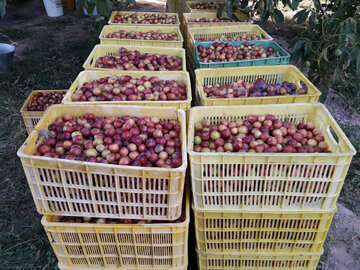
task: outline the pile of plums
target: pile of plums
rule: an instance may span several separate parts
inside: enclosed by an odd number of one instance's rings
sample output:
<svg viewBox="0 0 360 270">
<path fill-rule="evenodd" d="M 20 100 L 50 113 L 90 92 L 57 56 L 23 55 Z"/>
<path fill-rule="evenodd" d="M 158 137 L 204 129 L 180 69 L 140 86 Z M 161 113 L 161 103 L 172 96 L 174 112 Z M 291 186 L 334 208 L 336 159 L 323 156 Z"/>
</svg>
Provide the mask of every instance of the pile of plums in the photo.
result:
<svg viewBox="0 0 360 270">
<path fill-rule="evenodd" d="M 75 223 L 86 223 L 107 224 L 148 224 L 169 223 L 180 223 L 185 221 L 186 215 L 184 210 L 183 210 L 180 217 L 177 219 L 173 221 L 163 220 L 150 220 L 128 219 L 116 219 L 102 218 L 80 217 L 62 216 L 58 216 L 54 217 L 52 221 L 54 222 Z"/>
<path fill-rule="evenodd" d="M 98 68 L 113 69 L 135 71 L 182 71 L 182 63 L 183 59 L 180 57 L 175 57 L 170 55 L 162 54 L 152 54 L 148 53 L 142 54 L 138 51 L 130 51 L 122 47 L 119 51 L 116 56 L 109 56 L 99 57 L 94 66 Z"/>
<path fill-rule="evenodd" d="M 176 24 L 178 23 L 176 15 L 172 15 L 164 13 L 154 13 L 144 14 L 142 15 L 138 13 L 123 14 L 119 11 L 114 17 L 113 23 L 117 23 L 138 24 Z"/>
<path fill-rule="evenodd" d="M 223 3 L 217 2 L 210 2 L 202 1 L 204 2 L 190 3 L 189 5 L 191 9 L 204 9 L 215 10 L 219 8 L 219 6 Z"/>
<path fill-rule="evenodd" d="M 146 32 L 136 31 L 128 32 L 124 30 L 119 30 L 119 31 L 107 34 L 105 38 L 123 39 L 127 39 L 146 40 L 156 40 L 171 41 L 175 41 L 179 40 L 179 38 L 176 32 L 166 33 L 160 30 L 155 31 L 153 30 Z"/>
<path fill-rule="evenodd" d="M 73 102 L 82 101 L 138 101 L 142 100 L 155 101 L 163 101 L 186 100 L 187 98 L 186 84 L 182 82 L 174 80 L 163 80 L 156 76 L 149 77 L 145 75 L 139 78 L 133 78 L 132 76 L 126 75 L 120 76 L 114 75 L 114 76 L 102 78 L 89 82 L 83 83 L 82 87 L 78 89 L 72 94 L 71 98 Z"/>
<path fill-rule="evenodd" d="M 66 91 L 57 92 L 53 91 L 50 91 L 46 92 L 39 92 L 35 94 L 34 95 L 31 100 L 28 104 L 27 107 L 27 111 L 46 111 L 46 109 L 52 105 L 57 104 L 61 104 L 62 100 L 66 93 Z"/>
<path fill-rule="evenodd" d="M 231 22 L 235 22 L 235 21 L 228 19 L 211 18 L 207 18 L 203 17 L 205 18 L 197 18 L 193 20 L 190 20 L 190 22 L 200 23 L 204 23 L 208 22 L 213 23 L 218 23 Z"/>
<path fill-rule="evenodd" d="M 230 43 L 221 43 L 215 42 L 207 48 L 199 44 L 197 48 L 199 54 L 200 62 L 206 63 L 217 62 L 229 62 L 243 60 L 260 59 L 265 58 L 278 57 L 277 53 L 275 52 L 273 47 L 264 48 L 263 45 L 257 45 L 248 43 L 250 42 L 245 42 L 241 45 L 234 46 Z M 280 57 L 281 56 L 279 51 L 278 53 Z"/>
<path fill-rule="evenodd" d="M 246 82 L 240 79 L 230 84 L 226 84 L 225 86 L 221 86 L 218 82 L 213 85 L 209 85 L 203 86 L 204 92 L 208 98 L 227 98 L 250 97 L 274 96 L 283 95 L 303 95 L 308 93 L 307 88 L 301 88 L 297 89 L 297 87 L 294 83 L 290 83 L 287 81 L 285 81 L 281 84 L 278 83 L 274 84 L 267 84 L 263 78 L 259 78 L 254 82 Z"/>
<path fill-rule="evenodd" d="M 223 35 L 221 37 L 217 38 L 196 38 L 196 41 L 199 42 L 214 42 L 233 41 L 244 41 L 259 40 L 263 38 L 262 35 L 250 34 L 241 34 L 243 35 L 238 35 L 234 36 L 228 35 L 227 36 Z"/>
<path fill-rule="evenodd" d="M 226 119 L 221 120 L 219 124 L 211 124 L 209 120 L 205 119 L 194 126 L 195 130 L 193 151 L 198 152 L 254 152 L 277 153 L 281 152 L 288 153 L 323 153 L 329 152 L 327 143 L 325 141 L 320 128 L 316 128 L 312 122 L 295 124 L 290 122 L 284 123 L 273 115 L 269 114 L 267 115 L 249 115 L 246 120 L 240 118 L 235 121 L 230 121 Z"/>
<path fill-rule="evenodd" d="M 176 168 L 182 165 L 181 141 L 180 137 L 181 127 L 176 121 L 172 119 L 167 121 L 161 120 L 155 117 L 144 117 L 144 118 L 125 116 L 120 118 L 110 117 L 105 118 L 97 117 L 92 113 L 88 113 L 83 117 L 74 118 L 70 115 L 66 114 L 62 117 L 57 117 L 54 122 L 49 125 L 50 137 L 46 139 L 38 146 L 34 155 L 72 160 L 102 163 L 118 165 L 150 167 Z"/>
</svg>

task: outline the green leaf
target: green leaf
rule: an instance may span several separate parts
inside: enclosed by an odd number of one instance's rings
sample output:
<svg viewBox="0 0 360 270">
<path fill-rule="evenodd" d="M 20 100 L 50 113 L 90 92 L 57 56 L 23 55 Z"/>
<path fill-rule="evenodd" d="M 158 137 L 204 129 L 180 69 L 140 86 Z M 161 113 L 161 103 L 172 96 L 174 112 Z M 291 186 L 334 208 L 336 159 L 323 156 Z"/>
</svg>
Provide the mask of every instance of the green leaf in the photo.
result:
<svg viewBox="0 0 360 270">
<path fill-rule="evenodd" d="M 292 10 L 296 10 L 299 4 L 302 0 L 292 0 L 292 1 L 290 6 Z"/>
<path fill-rule="evenodd" d="M 358 53 L 356 64 L 356 71 L 359 75 L 360 73 L 360 56 Z"/>
<path fill-rule="evenodd" d="M 266 0 L 266 5 L 265 10 L 268 11 L 269 11 L 272 3 L 272 0 Z"/>
<path fill-rule="evenodd" d="M 317 11 L 320 11 L 321 9 L 321 5 L 320 1 L 315 1 L 317 0 L 313 1 L 314 3 L 314 5 Z"/>
<path fill-rule="evenodd" d="M 284 6 L 284 7 L 289 6 L 291 9 L 291 4 L 290 0 L 282 0 L 282 2 Z"/>
<path fill-rule="evenodd" d="M 347 37 L 353 41 L 356 42 L 356 38 L 355 34 L 348 33 L 347 35 L 346 33 L 346 37 Z"/>
<path fill-rule="evenodd" d="M 355 59 L 358 54 L 358 50 L 355 48 L 353 48 L 349 56 L 348 61 L 350 65 L 351 63 L 354 59 Z"/>
<path fill-rule="evenodd" d="M 293 18 L 296 22 L 300 24 L 306 21 L 307 18 L 310 12 L 304 9 L 300 11 L 295 14 Z"/>
<path fill-rule="evenodd" d="M 326 47 L 320 54 L 317 61 L 319 66 L 320 66 L 320 64 L 323 58 L 327 61 L 328 61 L 327 55 L 328 47 Z"/>
<path fill-rule="evenodd" d="M 102 15 L 107 16 L 105 17 L 110 18 L 112 10 L 113 10 L 113 5 L 111 1 L 109 0 L 101 0 L 97 2 L 97 9 L 99 14 Z"/>
<path fill-rule="evenodd" d="M 350 31 L 350 22 L 349 21 L 345 21 L 345 26 L 344 33 L 349 33 Z"/>
<path fill-rule="evenodd" d="M 4 16 L 6 12 L 6 0 L 0 0 L 0 17 L 4 17 Z"/>
<path fill-rule="evenodd" d="M 222 15 L 225 5 L 225 3 L 221 4 L 217 10 L 217 11 L 216 15 L 218 19 L 221 19 Z"/>
<path fill-rule="evenodd" d="M 275 22 L 278 23 L 282 23 L 284 22 L 284 18 L 283 14 L 280 10 L 276 9 L 274 11 L 273 17 L 275 18 Z"/>
<path fill-rule="evenodd" d="M 315 13 L 312 11 L 309 18 L 309 24 L 311 28 L 314 26 L 315 18 Z"/>
<path fill-rule="evenodd" d="M 235 5 L 237 7 L 241 6 L 240 5 L 239 0 L 235 0 L 233 3 L 233 5 Z"/>
<path fill-rule="evenodd" d="M 294 53 L 300 50 L 304 43 L 305 43 L 304 40 L 298 40 L 294 45 L 292 49 L 292 53 Z"/>
<path fill-rule="evenodd" d="M 124 8 L 126 9 L 131 3 L 136 4 L 136 1 L 134 0 L 127 0 L 127 2 L 125 4 Z"/>
<path fill-rule="evenodd" d="M 309 54 L 312 43 L 311 41 L 307 42 L 306 41 L 304 48 L 304 54 L 302 55 L 307 56 Z"/>
<path fill-rule="evenodd" d="M 233 13 L 231 19 L 238 22 L 241 20 L 236 16 L 237 15 Z"/>
<path fill-rule="evenodd" d="M 76 5 L 80 7 L 84 7 L 84 1 L 86 0 L 76 0 Z"/>
<path fill-rule="evenodd" d="M 229 19 L 231 19 L 232 16 L 230 15 L 232 14 L 231 7 L 231 2 L 229 1 L 225 3 L 227 4 L 226 5 L 225 10 Z"/>
</svg>

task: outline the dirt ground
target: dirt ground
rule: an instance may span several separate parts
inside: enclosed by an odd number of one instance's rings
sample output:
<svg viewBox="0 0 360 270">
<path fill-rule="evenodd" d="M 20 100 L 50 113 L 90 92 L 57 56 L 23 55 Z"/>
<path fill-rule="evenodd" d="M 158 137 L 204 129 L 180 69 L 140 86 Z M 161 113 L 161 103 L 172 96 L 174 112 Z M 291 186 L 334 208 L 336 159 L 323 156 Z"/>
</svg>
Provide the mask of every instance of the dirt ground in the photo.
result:
<svg viewBox="0 0 360 270">
<path fill-rule="evenodd" d="M 70 45 L 75 42 L 89 39 L 89 32 L 94 18 L 84 17 L 81 11 L 65 11 L 65 15 L 59 18 L 47 18 L 41 1 L 28 1 L 17 6 L 9 5 L 8 14 L 0 23 L 0 34 L 15 27 L 30 33 L 23 38 L 14 39 L 17 47 L 15 61 L 23 60 L 28 57 L 25 53 L 35 43 L 33 36 L 39 34 L 51 35 L 54 44 L 61 44 Z M 331 226 L 324 248 L 324 253 L 317 269 L 328 270 L 360 270 L 360 217 L 338 202 L 338 208 Z M 360 126 L 360 115 L 352 114 L 334 92 L 330 91 L 325 104 L 331 113 L 340 123 L 356 125 Z M 46 84 L 50 89 L 63 88 L 68 88 L 79 71 L 84 60 L 83 56 L 80 55 L 71 60 L 76 69 L 71 69 L 71 66 L 58 70 L 59 74 L 51 74 L 51 84 Z M 279 28 L 270 23 L 260 25 L 282 46 L 288 50 L 290 30 L 283 26 Z M 137 6 L 132 10 L 161 12 L 165 11 L 166 0 L 137 0 Z M 196 269 L 195 243 L 193 227 L 193 222 L 190 229 L 189 246 L 189 269 Z M 55 269 L 43 264 L 39 267 L 9 266 L 1 269 Z M 79 43 L 79 46 L 85 46 L 84 56 L 92 50 L 90 44 Z M 28 93 L 21 89 L 15 89 L 23 94 L 17 104 L 21 104 Z M 43 86 L 38 78 L 34 78 L 33 88 Z M 2 229 L 5 223 L 5 217 L 1 217 L 0 224 Z M 3 253 L 1 247 L 4 240 L 0 238 L 0 258 Z M 52 260 L 46 265 L 55 265 Z M 54 57 L 54 62 L 62 60 Z M 31 83 L 28 82 L 27 87 L 31 88 Z M 49 33 L 50 24 L 53 32 Z M 40 215 L 36 215 L 37 223 Z M 36 211 L 32 208 L 26 211 Z M 21 243 L 25 249 L 26 244 Z M 30 204 L 34 202 L 30 199 Z M 46 72 L 46 66 L 43 71 Z"/>
</svg>

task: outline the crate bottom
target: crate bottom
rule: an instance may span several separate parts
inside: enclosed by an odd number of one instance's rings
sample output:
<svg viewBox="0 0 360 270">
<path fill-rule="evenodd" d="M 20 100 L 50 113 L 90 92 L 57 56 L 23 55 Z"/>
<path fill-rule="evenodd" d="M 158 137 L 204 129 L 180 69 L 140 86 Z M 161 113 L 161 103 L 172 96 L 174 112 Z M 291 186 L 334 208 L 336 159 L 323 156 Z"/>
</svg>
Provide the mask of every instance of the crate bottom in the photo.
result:
<svg viewBox="0 0 360 270">
<path fill-rule="evenodd" d="M 316 269 L 321 254 L 307 253 L 296 255 L 269 255 L 261 253 L 256 253 L 245 255 L 222 255 L 199 252 L 197 252 L 198 270 L 240 270 L 271 269 L 275 270 L 282 269 Z"/>
<path fill-rule="evenodd" d="M 122 267 L 116 266 L 105 266 L 101 267 L 97 266 L 90 267 L 92 266 L 66 266 L 59 263 L 58 264 L 58 268 L 61 270 L 87 270 L 91 269 L 102 270 L 117 270 L 121 269 L 128 270 L 187 270 L 187 266 L 185 267 L 175 267 L 159 268 L 159 266 L 155 266 L 150 268 L 140 268 L 134 267 L 136 268 L 130 268 L 126 266 Z"/>
</svg>

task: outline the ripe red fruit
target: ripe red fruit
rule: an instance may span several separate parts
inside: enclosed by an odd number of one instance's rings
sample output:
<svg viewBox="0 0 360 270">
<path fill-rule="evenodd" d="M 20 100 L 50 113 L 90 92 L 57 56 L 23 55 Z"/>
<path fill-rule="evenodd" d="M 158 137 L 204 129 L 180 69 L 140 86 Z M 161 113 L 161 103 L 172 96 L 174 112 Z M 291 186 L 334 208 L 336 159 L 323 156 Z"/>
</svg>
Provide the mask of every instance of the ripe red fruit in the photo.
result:
<svg viewBox="0 0 360 270">
<path fill-rule="evenodd" d="M 32 97 L 30 101 L 27 105 L 27 111 L 44 111 L 49 107 L 55 104 L 59 104 L 63 101 L 62 100 L 66 93 L 66 91 L 44 91 L 46 92 L 41 92 L 35 93 Z"/>
<path fill-rule="evenodd" d="M 253 122 L 257 121 L 257 116 L 253 115 L 249 115 L 248 117 L 248 121 L 251 123 L 255 123 Z"/>
<path fill-rule="evenodd" d="M 41 155 L 43 155 L 50 152 L 51 148 L 50 146 L 46 144 L 43 144 L 41 145 L 37 148 L 37 150 Z"/>
<path fill-rule="evenodd" d="M 265 120 L 263 123 L 263 125 L 269 128 L 271 128 L 273 124 L 274 123 L 270 120 Z"/>
<path fill-rule="evenodd" d="M 111 143 L 108 147 L 108 148 L 111 152 L 115 153 L 119 152 L 120 148 L 119 148 L 118 144 L 114 143 L 112 145 Z"/>
</svg>

